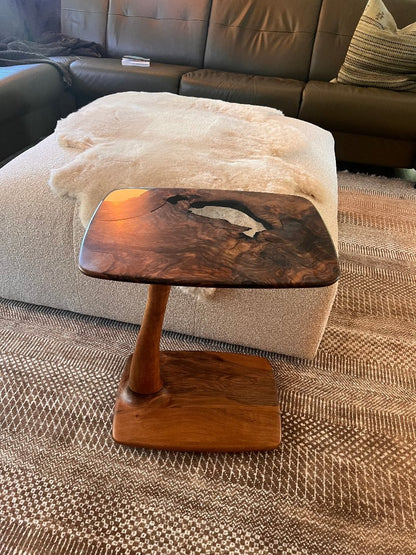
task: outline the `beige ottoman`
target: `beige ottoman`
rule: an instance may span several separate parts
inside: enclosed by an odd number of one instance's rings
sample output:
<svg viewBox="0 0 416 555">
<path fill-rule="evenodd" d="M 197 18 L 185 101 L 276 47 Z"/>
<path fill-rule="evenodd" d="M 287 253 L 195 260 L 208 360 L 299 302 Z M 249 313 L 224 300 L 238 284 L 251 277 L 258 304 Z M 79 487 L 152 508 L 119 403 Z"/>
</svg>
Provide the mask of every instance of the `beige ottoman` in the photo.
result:
<svg viewBox="0 0 416 555">
<path fill-rule="evenodd" d="M 76 198 L 57 195 L 50 187 L 51 172 L 60 179 L 86 151 L 85 147 L 63 146 L 62 136 L 66 123 L 56 133 L 12 161 L 0 170 L 0 202 L 2 207 L 0 225 L 1 247 L 0 296 L 11 299 L 139 324 L 138 316 L 145 308 L 147 285 L 107 282 L 86 277 L 78 271 L 78 253 L 84 229 L 81 219 L 91 212 L 91 205 L 86 209 L 84 192 L 71 192 Z M 165 329 L 187 334 L 299 357 L 312 358 L 316 352 L 330 312 L 337 289 L 335 285 L 313 289 L 266 290 L 247 290 L 220 289 L 209 295 L 200 295 L 188 290 L 173 288 L 165 319 Z M 337 245 L 337 181 L 333 139 L 329 133 L 313 125 L 279 115 L 282 127 L 305 139 L 293 145 L 284 143 L 285 133 L 276 138 L 275 155 L 284 152 L 283 166 L 287 174 L 282 183 L 279 178 L 267 180 L 268 191 L 289 192 L 292 176 L 289 168 L 300 168 L 324 194 L 299 191 L 299 183 L 293 182 L 293 193 L 307 197 L 314 203 L 327 226 L 333 241 Z M 192 110 L 201 100 L 160 93 L 153 93 L 152 99 L 171 102 L 173 109 L 177 106 Z M 140 183 L 135 173 L 133 186 L 151 186 L 148 173 Z M 120 93 L 138 95 L 137 102 L 149 102 L 151 93 Z M 125 185 L 125 175 L 119 184 L 113 180 L 107 184 L 107 191 Z M 236 168 L 250 159 L 241 150 L 239 160 L 233 162 Z M 97 101 L 100 110 L 114 100 L 108 97 Z M 227 187 L 218 179 L 217 188 L 240 188 L 233 182 Z M 253 189 L 265 187 L 260 178 L 253 182 Z M 211 101 L 218 104 L 220 110 L 228 110 L 227 102 Z M 173 183 L 159 182 L 160 186 L 183 186 Z M 261 116 L 274 117 L 259 107 Z M 205 106 L 212 109 L 208 99 L 201 99 Z M 66 181 L 57 179 L 57 190 Z M 265 148 L 271 150 L 273 136 Z M 200 184 L 206 188 L 205 175 Z M 230 111 L 237 110 L 236 105 L 230 105 Z M 265 173 L 269 172 L 269 165 L 265 163 Z M 256 118 L 255 107 L 250 107 Z M 257 117 L 256 125 L 262 125 Z M 134 97 L 129 97 L 129 106 Z M 83 178 L 90 181 L 86 173 Z M 237 112 L 230 114 L 236 118 Z"/>
</svg>

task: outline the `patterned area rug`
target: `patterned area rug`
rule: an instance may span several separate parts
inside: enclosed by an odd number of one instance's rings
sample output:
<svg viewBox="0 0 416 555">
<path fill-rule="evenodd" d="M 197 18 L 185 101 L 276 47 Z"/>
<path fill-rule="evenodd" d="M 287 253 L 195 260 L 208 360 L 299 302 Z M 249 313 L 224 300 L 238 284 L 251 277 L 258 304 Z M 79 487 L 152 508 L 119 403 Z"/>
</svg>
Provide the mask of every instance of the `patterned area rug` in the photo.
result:
<svg viewBox="0 0 416 555">
<path fill-rule="evenodd" d="M 137 330 L 135 326 L 9 301 L 0 302 L 1 347 L 0 420 L 0 554 L 257 554 L 402 554 L 416 554 L 416 193 L 410 182 L 340 173 L 340 249 L 342 276 L 339 293 L 317 357 L 312 362 L 267 353 L 274 367 L 282 411 L 282 444 L 275 451 L 238 454 L 207 454 L 164 452 L 127 448 L 114 444 L 110 436 L 113 401 L 124 360 L 133 347 Z M 228 350 L 254 354 L 251 350 L 165 333 L 161 348 Z"/>
</svg>

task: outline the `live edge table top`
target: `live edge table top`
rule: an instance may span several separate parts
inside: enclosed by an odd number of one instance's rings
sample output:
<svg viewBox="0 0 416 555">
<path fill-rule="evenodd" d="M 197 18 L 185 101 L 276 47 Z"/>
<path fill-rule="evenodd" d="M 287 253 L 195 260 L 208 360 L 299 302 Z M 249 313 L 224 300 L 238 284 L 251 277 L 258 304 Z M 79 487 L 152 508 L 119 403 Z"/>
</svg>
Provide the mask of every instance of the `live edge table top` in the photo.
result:
<svg viewBox="0 0 416 555">
<path fill-rule="evenodd" d="M 261 288 L 319 287 L 333 284 L 339 277 L 337 254 L 327 230 L 319 214 L 310 201 L 298 196 L 268 193 L 196 189 L 160 188 L 155 189 L 136 188 L 113 190 L 101 203 L 90 223 L 81 248 L 79 264 L 83 273 L 97 278 L 144 283 L 210 287 Z"/>
</svg>

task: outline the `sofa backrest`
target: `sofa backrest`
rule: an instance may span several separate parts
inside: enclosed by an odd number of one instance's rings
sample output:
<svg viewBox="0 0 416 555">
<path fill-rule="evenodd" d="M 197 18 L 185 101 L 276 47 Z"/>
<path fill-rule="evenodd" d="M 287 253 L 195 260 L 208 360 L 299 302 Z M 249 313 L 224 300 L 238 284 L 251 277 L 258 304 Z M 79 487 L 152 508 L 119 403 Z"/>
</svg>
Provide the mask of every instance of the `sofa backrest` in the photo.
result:
<svg viewBox="0 0 416 555">
<path fill-rule="evenodd" d="M 337 76 L 339 70 L 344 60 L 353 34 L 366 5 L 368 0 L 323 0 L 311 62 L 311 66 L 309 78 L 313 80 L 329 81 Z M 386 7 L 393 16 L 399 28 L 403 28 L 416 20 L 416 0 L 383 0 Z"/>
<path fill-rule="evenodd" d="M 109 0 L 88 0 L 88 3 L 84 0 L 61 0 L 61 25 L 62 33 L 69 36 L 89 41 L 93 41 L 99 44 L 105 49 L 106 39 L 107 18 L 108 14 Z"/>
<path fill-rule="evenodd" d="M 211 0 L 110 0 L 107 31 L 107 52 L 110 57 L 120 57 L 124 54 L 134 54 L 142 56 L 147 56 L 159 62 L 189 65 L 201 67 L 204 52 L 210 6 Z"/>
<path fill-rule="evenodd" d="M 120 57 L 126 53 L 151 57 L 153 61 L 251 74 L 298 79 L 304 81 L 309 79 L 329 81 L 336 76 L 344 60 L 353 33 L 368 0 L 78 0 L 61 0 L 62 32 L 70 36 L 99 43 L 110 57 Z M 416 20 L 416 0 L 383 0 L 401 29 Z"/>
<path fill-rule="evenodd" d="M 206 68 L 218 69 L 228 71 L 306 80 L 308 75 L 313 43 L 322 0 L 213 0 L 209 24 L 204 64 Z"/>
<path fill-rule="evenodd" d="M 101 45 L 109 57 L 121 57 L 126 54 L 150 57 L 153 61 L 202 67 L 211 2 L 210 0 L 89 0 L 61 0 L 61 10 L 62 32 L 70 36 L 93 41 Z"/>
</svg>

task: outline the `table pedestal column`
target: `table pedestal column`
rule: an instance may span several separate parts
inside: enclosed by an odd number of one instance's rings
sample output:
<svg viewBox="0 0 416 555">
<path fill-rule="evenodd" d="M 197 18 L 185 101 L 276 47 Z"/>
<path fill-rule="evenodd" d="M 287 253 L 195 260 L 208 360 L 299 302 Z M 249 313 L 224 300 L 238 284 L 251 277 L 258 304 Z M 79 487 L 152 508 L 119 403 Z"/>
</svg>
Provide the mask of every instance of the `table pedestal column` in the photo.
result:
<svg viewBox="0 0 416 555">
<path fill-rule="evenodd" d="M 136 345 L 131 361 L 128 385 L 132 391 L 141 394 L 152 394 L 162 390 L 162 382 L 160 374 L 160 340 L 163 324 L 165 311 L 168 300 L 171 286 L 166 285 L 149 285 L 147 303 Z"/>
</svg>

